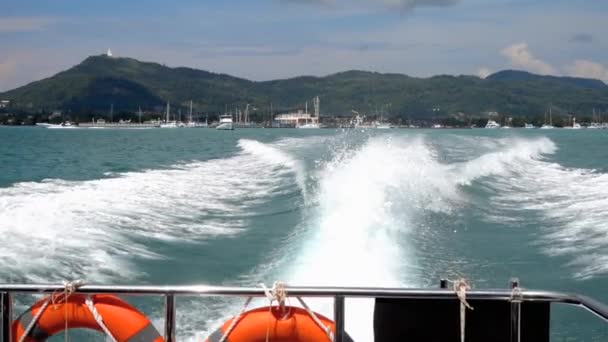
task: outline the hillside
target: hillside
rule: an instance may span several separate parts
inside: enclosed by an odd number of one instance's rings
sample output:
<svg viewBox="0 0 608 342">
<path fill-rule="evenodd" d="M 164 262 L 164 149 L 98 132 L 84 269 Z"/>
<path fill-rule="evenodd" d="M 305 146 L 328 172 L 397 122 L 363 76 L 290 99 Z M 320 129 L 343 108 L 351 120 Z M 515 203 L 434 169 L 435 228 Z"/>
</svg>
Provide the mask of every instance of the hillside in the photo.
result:
<svg viewBox="0 0 608 342">
<path fill-rule="evenodd" d="M 556 115 L 572 112 L 589 114 L 593 109 L 608 109 L 608 86 L 601 81 L 567 77 L 541 76 L 514 70 L 501 71 L 484 79 L 472 76 L 436 76 L 428 78 L 417 78 L 399 74 L 385 74 L 363 71 L 347 71 L 323 77 L 302 77 L 280 80 L 257 82 L 231 76 L 187 68 L 171 68 L 156 63 L 142 62 L 128 58 L 114 58 L 103 56 L 91 56 L 80 64 L 56 75 L 1 94 L 0 99 L 10 99 L 13 108 L 30 112 L 60 110 L 78 113 L 107 112 L 112 103 L 116 111 L 135 111 L 138 107 L 160 111 L 167 101 L 171 101 L 173 107 L 186 106 L 192 98 L 196 112 L 222 112 L 225 107 L 243 106 L 248 103 L 266 112 L 272 103 L 276 110 L 286 110 L 303 106 L 304 101 L 321 96 L 322 114 L 348 114 L 353 109 L 365 113 L 375 112 L 385 104 L 390 104 L 387 110 L 393 116 L 412 118 L 446 117 L 461 112 L 473 116 L 482 116 L 485 112 L 494 111 L 516 116 L 536 116 L 543 113 L 551 102 Z"/>
</svg>

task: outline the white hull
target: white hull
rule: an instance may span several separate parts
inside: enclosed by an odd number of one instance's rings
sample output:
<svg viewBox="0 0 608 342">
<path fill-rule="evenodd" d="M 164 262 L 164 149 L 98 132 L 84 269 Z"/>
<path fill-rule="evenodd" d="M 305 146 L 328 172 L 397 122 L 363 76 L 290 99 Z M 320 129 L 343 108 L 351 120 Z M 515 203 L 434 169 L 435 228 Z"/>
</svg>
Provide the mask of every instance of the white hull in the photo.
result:
<svg viewBox="0 0 608 342">
<path fill-rule="evenodd" d="M 218 130 L 233 130 L 234 128 L 232 123 L 221 123 L 215 128 Z"/>
<path fill-rule="evenodd" d="M 297 126 L 297 128 L 302 129 L 317 129 L 321 127 L 317 124 L 311 123 L 308 124 L 304 124 L 304 125 Z"/>
<path fill-rule="evenodd" d="M 49 125 L 45 127 L 49 129 L 77 129 L 78 127 L 79 126 L 67 125 Z"/>
</svg>

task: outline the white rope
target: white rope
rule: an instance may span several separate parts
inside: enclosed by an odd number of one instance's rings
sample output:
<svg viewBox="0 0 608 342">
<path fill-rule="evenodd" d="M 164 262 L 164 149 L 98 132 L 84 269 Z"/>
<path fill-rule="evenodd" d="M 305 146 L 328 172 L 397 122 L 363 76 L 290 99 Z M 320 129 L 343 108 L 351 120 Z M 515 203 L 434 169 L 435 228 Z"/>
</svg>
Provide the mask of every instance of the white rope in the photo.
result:
<svg viewBox="0 0 608 342">
<path fill-rule="evenodd" d="M 95 320 L 100 327 L 106 335 L 108 339 L 112 342 L 117 342 L 117 340 L 115 339 L 110 331 L 104 323 L 102 317 L 96 309 L 92 300 L 91 296 L 87 296 L 85 300 L 85 303 L 87 307 L 93 316 Z"/>
<path fill-rule="evenodd" d="M 250 303 L 252 299 L 252 297 L 248 297 L 239 313 L 232 321 L 229 327 L 227 328 L 219 342 L 224 342 L 230 334 L 247 309 L 247 308 Z"/>
<path fill-rule="evenodd" d="M 466 291 L 471 289 L 471 285 L 463 278 L 453 282 L 453 287 L 455 292 L 457 296 L 460 301 L 460 341 L 465 342 L 466 312 L 467 308 L 473 311 L 473 309 L 466 300 Z"/>
<path fill-rule="evenodd" d="M 269 309 L 271 309 L 273 303 L 275 300 L 283 311 L 285 307 L 285 303 L 288 298 L 285 284 L 281 282 L 275 282 L 272 288 L 268 289 L 264 284 L 260 284 L 269 300 Z M 301 297 L 296 297 L 301 304 L 313 320 L 326 334 L 330 340 L 330 341 L 334 342 L 334 337 L 333 333 L 330 328 L 324 325 L 321 321 L 316 315 L 304 301 Z M 268 325 L 267 330 L 266 342 L 268 342 L 269 332 L 269 327 Z M 287 312 L 284 317 L 289 316 L 289 312 Z"/>
<path fill-rule="evenodd" d="M 63 281 L 64 289 L 61 293 L 52 293 L 46 300 L 25 330 L 24 333 L 19 340 L 19 342 L 23 342 L 37 323 L 40 318 L 48 306 L 51 302 L 53 306 L 67 303 L 69 296 L 75 292 L 81 286 L 86 283 L 82 280 L 78 280 L 70 282 Z M 68 317 L 67 305 L 65 308 L 65 319 L 64 317 L 65 325 L 65 341 L 68 342 L 68 322 L 67 315 Z M 64 297 L 58 297 L 62 295 Z"/>
<path fill-rule="evenodd" d="M 51 301 L 51 297 L 49 297 L 44 303 L 41 307 L 36 315 L 35 315 L 30 323 L 26 328 L 23 335 L 20 337 L 19 342 L 24 342 L 27 337 L 30 333 L 45 310 L 48 306 Z"/>
<path fill-rule="evenodd" d="M 69 341 L 68 322 L 68 312 L 67 303 L 69 296 L 75 292 L 81 286 L 86 283 L 82 280 L 76 280 L 71 282 L 65 281 L 63 282 L 64 288 L 63 293 L 63 297 L 57 300 L 54 295 L 55 294 L 51 295 L 51 299 L 53 306 L 59 303 L 59 304 L 64 303 L 64 341 L 67 342 Z"/>
<path fill-rule="evenodd" d="M 268 300 L 269 300 L 267 326 L 266 338 L 265 341 L 268 342 L 270 333 L 270 321 L 272 313 L 272 305 L 275 300 L 278 303 L 279 307 L 284 314 L 283 317 L 284 319 L 290 315 L 291 311 L 285 312 L 285 302 L 287 298 L 287 293 L 283 282 L 276 281 L 271 289 L 269 289 L 262 283 L 259 284 L 263 289 Z"/>
<path fill-rule="evenodd" d="M 329 339 L 333 342 L 334 340 L 334 335 L 330 328 L 330 327 L 324 325 L 323 323 L 309 307 L 304 301 L 301 297 L 296 297 L 316 324 L 324 331 Z"/>
</svg>

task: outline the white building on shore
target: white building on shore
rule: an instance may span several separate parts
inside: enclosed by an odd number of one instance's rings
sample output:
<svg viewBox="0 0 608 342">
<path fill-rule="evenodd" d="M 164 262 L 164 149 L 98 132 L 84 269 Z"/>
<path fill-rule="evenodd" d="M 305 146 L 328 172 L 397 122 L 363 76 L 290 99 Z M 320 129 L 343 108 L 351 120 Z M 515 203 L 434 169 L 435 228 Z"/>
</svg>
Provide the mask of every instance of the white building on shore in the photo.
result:
<svg viewBox="0 0 608 342">
<path fill-rule="evenodd" d="M 296 112 L 277 114 L 274 118 L 275 123 L 276 123 L 283 127 L 300 127 L 308 125 L 319 126 L 320 108 L 320 102 L 318 96 L 313 100 L 314 108 L 314 115 L 308 112 L 308 103 L 306 103 L 305 110 L 297 110 Z"/>
</svg>

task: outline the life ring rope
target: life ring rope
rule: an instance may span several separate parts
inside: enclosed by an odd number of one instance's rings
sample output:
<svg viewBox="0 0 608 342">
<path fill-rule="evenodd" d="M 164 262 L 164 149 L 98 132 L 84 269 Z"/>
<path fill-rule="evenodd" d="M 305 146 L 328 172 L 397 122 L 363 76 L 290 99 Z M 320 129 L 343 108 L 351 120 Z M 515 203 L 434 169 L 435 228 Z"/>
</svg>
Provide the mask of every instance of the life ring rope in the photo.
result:
<svg viewBox="0 0 608 342">
<path fill-rule="evenodd" d="M 117 342 L 117 341 L 105 324 L 102 317 L 97 310 L 94 305 L 93 300 L 89 294 L 85 299 L 85 303 L 87 307 L 93 316 L 95 320 L 100 327 L 104 332 L 109 340 L 113 342 Z"/>
</svg>

